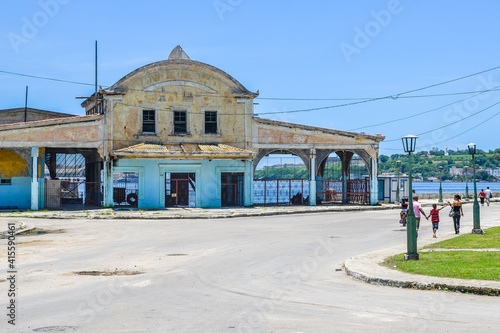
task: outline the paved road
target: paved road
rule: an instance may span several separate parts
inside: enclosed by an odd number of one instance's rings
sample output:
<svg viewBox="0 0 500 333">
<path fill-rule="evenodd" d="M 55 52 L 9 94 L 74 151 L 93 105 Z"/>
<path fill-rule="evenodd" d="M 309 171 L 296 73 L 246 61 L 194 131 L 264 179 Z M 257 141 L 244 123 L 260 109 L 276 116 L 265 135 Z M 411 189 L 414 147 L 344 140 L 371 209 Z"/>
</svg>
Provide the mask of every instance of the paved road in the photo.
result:
<svg viewBox="0 0 500 333">
<path fill-rule="evenodd" d="M 69 332 L 376 332 L 500 332 L 498 317 L 500 310 L 500 298 L 435 291 L 412 290 L 370 285 L 347 276 L 341 268 L 345 259 L 355 255 L 396 245 L 406 241 L 405 229 L 399 228 L 396 211 L 377 211 L 316 214 L 210 220 L 155 221 L 111 220 L 49 220 L 27 219 L 27 223 L 48 230 L 61 230 L 65 232 L 17 238 L 21 244 L 17 250 L 18 269 L 20 273 L 17 324 L 14 330 L 8 327 L 4 313 L 1 317 L 0 330 L 6 327 L 11 331 Z M 483 226 L 492 225 L 500 215 L 500 205 L 482 208 Z M 78 271 L 110 271 L 143 272 L 137 275 L 89 276 L 71 274 Z M 472 230 L 471 204 L 465 207 L 464 232 Z M 451 219 L 442 214 L 441 234 L 453 231 Z M 425 221 L 419 237 L 430 237 L 432 232 L 429 221 Z M 2 311 L 5 312 L 7 282 L 1 282 Z M 6 262 L 6 240 L 0 240 L 0 260 Z"/>
</svg>

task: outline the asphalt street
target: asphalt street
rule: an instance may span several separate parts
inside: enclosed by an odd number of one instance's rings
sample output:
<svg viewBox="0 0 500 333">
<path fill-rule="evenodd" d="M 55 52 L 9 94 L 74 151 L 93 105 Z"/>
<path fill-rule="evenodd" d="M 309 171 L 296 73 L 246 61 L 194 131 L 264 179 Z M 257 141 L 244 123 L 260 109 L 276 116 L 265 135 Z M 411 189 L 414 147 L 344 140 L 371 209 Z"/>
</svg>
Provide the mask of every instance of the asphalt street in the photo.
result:
<svg viewBox="0 0 500 333">
<path fill-rule="evenodd" d="M 18 332 L 378 332 L 499 332 L 500 300 L 496 297 L 437 291 L 426 291 L 371 285 L 347 276 L 343 268 L 344 261 L 353 256 L 397 245 L 406 242 L 406 231 L 398 223 L 398 210 L 381 211 L 341 212 L 204 220 L 77 220 L 3 219 L 2 227 L 9 221 L 23 221 L 29 225 L 51 232 L 32 236 L 18 236 L 16 255 L 18 274 L 16 302 L 17 306 L 16 327 L 7 324 L 7 285 L 5 268 L 0 276 L 3 311 L 0 330 Z M 483 227 L 498 224 L 500 204 L 481 209 Z M 472 230 L 472 205 L 465 205 L 462 233 Z M 453 233 L 452 221 L 443 211 L 439 234 Z M 432 234 L 430 221 L 423 220 L 419 237 L 430 238 Z M 0 239 L 0 261 L 7 262 L 7 239 Z M 110 276 L 74 274 L 84 272 L 107 272 Z"/>
</svg>

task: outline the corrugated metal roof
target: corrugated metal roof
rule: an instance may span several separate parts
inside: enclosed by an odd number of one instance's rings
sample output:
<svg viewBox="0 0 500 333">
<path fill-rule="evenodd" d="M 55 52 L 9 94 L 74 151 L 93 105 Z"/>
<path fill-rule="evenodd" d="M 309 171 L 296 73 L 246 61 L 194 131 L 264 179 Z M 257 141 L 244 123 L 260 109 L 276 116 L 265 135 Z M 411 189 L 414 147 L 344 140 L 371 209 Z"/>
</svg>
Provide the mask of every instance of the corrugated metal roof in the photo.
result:
<svg viewBox="0 0 500 333">
<path fill-rule="evenodd" d="M 163 152 L 167 152 L 171 151 L 166 147 L 167 146 L 156 144 L 141 143 L 136 145 L 124 148 L 118 150 L 116 151 L 125 152 L 150 152 L 154 153 Z"/>
<path fill-rule="evenodd" d="M 190 144 L 169 144 L 165 145 L 161 144 L 141 143 L 136 145 L 124 148 L 117 150 L 117 152 L 144 153 L 213 153 L 219 154 L 230 153 L 243 153 L 245 154 L 252 153 L 251 151 L 223 144 L 212 145 Z"/>
<path fill-rule="evenodd" d="M 216 145 L 198 145 L 201 151 L 205 152 L 230 153 L 249 153 L 252 151 L 242 149 L 235 147 L 223 144 L 220 144 Z"/>
</svg>

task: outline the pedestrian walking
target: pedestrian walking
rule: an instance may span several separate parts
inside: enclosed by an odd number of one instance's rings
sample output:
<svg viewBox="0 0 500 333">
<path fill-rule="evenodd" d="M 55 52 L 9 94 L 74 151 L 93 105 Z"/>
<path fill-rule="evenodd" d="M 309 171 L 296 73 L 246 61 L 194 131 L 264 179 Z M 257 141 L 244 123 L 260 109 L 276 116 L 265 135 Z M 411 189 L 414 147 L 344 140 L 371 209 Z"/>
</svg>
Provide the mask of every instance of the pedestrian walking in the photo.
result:
<svg viewBox="0 0 500 333">
<path fill-rule="evenodd" d="M 417 230 L 418 232 L 421 218 L 421 213 L 423 214 L 426 219 L 428 219 L 427 215 L 425 213 L 422 208 L 421 204 L 417 201 L 419 200 L 418 196 L 414 196 L 413 199 L 413 205 L 414 213 L 416 220 Z"/>
<path fill-rule="evenodd" d="M 481 206 L 485 206 L 484 205 L 486 194 L 482 188 L 479 194 L 480 199 L 481 203 Z"/>
<path fill-rule="evenodd" d="M 429 216 L 431 216 L 431 220 L 433 228 L 433 238 L 437 238 L 436 233 L 439 227 L 439 211 L 446 207 L 448 205 L 441 205 L 443 206 L 438 209 L 437 206 L 437 204 L 433 204 L 432 206 L 433 208 L 430 212 Z"/>
<path fill-rule="evenodd" d="M 460 226 L 460 222 L 461 216 L 464 216 L 462 206 L 462 202 L 459 200 L 461 199 L 460 195 L 456 194 L 454 198 L 453 204 L 448 201 L 449 206 L 450 205 L 453 212 L 453 215 L 452 215 L 454 223 L 455 234 L 459 234 Z"/>
<path fill-rule="evenodd" d="M 485 200 L 486 199 L 487 206 L 491 205 L 490 204 L 490 201 L 493 196 L 493 194 L 491 190 L 490 190 L 488 186 L 485 192 L 486 196 Z"/>
<path fill-rule="evenodd" d="M 408 212 L 408 199 L 404 199 L 404 197 L 401 202 L 400 220 L 399 222 L 405 226 L 406 226 L 406 220 Z"/>
</svg>

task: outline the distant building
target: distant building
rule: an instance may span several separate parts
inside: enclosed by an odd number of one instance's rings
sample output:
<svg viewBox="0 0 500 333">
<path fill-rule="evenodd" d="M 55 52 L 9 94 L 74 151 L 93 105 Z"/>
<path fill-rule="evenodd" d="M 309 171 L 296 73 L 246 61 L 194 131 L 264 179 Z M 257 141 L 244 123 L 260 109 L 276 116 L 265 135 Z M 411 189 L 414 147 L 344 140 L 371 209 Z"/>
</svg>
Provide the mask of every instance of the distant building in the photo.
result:
<svg viewBox="0 0 500 333">
<path fill-rule="evenodd" d="M 491 175 L 498 178 L 500 177 L 500 168 L 494 168 L 496 169 L 490 168 L 485 170 Z"/>
<path fill-rule="evenodd" d="M 0 110 L 0 124 L 8 124 L 28 122 L 41 120 L 62 118 L 75 116 L 75 115 L 44 110 L 32 108 L 26 108 L 22 107 L 20 108 L 16 108 L 4 109 Z"/>
<path fill-rule="evenodd" d="M 449 170 L 449 172 L 452 176 L 456 176 L 463 175 L 464 173 L 464 172 L 463 168 L 457 168 L 456 166 L 452 166 Z"/>
</svg>

